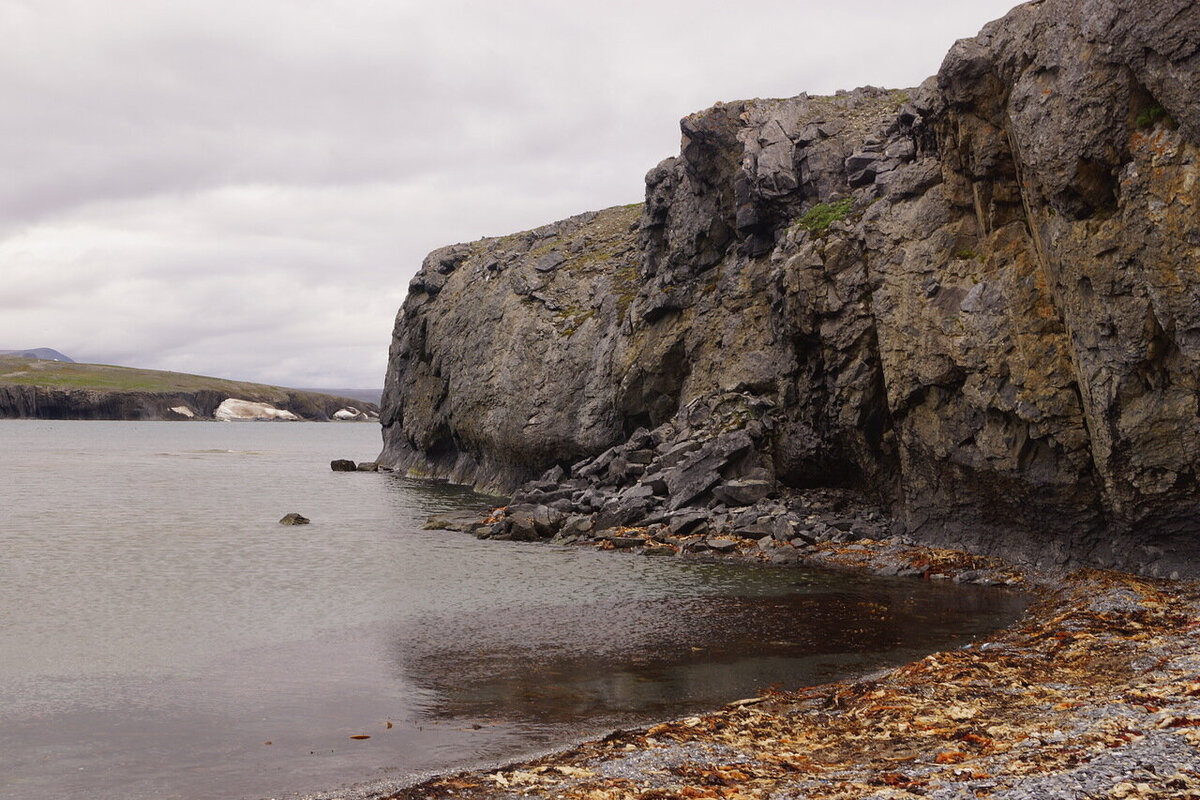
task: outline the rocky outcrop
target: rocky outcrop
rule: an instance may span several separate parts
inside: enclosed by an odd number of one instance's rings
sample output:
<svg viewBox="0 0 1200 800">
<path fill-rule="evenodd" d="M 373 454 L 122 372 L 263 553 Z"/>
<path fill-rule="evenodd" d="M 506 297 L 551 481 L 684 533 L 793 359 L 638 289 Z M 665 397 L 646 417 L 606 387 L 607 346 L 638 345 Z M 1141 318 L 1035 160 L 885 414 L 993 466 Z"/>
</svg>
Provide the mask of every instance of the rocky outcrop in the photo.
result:
<svg viewBox="0 0 1200 800">
<path fill-rule="evenodd" d="M 861 89 L 836 95 L 725 103 L 682 120 L 682 152 L 649 172 L 644 207 L 609 209 L 519 235 L 438 250 L 426 260 L 397 319 L 383 408 L 385 466 L 506 490 L 558 464 L 570 480 L 570 466 L 665 424 L 680 428 L 689 409 L 735 393 L 764 408 L 752 458 L 708 472 L 698 493 L 666 486 L 667 508 L 724 506 L 751 486 L 851 488 L 888 507 L 908 536 L 1053 564 L 1082 563 L 1195 572 L 1200 545 L 1200 229 L 1197 225 L 1200 61 L 1200 9 L 1181 0 L 1146 5 L 1126 0 L 1041 0 L 1023 5 L 952 48 L 937 75 L 913 91 Z"/>
</svg>

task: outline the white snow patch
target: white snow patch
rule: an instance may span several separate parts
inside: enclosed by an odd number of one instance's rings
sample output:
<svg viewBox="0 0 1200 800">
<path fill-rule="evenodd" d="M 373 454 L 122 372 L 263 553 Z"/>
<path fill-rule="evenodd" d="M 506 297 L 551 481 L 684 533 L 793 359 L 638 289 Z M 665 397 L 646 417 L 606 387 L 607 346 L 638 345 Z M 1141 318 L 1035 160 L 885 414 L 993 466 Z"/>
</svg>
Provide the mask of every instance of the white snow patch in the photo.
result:
<svg viewBox="0 0 1200 800">
<path fill-rule="evenodd" d="M 169 409 L 176 414 L 189 418 L 194 418 L 196 415 L 194 411 L 189 407 L 185 405 L 173 407 Z"/>
<path fill-rule="evenodd" d="M 214 418 L 221 421 L 244 420 L 275 420 L 298 421 L 299 417 L 290 411 L 278 409 L 268 404 L 232 398 L 228 398 L 221 403 L 214 413 Z"/>
</svg>

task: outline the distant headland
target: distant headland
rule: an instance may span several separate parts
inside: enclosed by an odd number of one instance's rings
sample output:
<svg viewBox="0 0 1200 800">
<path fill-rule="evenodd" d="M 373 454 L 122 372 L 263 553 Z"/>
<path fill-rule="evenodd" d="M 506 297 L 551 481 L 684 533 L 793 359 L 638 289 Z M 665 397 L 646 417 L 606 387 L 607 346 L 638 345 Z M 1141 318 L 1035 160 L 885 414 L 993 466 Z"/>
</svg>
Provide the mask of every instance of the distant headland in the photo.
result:
<svg viewBox="0 0 1200 800">
<path fill-rule="evenodd" d="M 205 420 L 378 421 L 378 405 L 360 398 L 189 374 L 106 365 L 80 363 L 48 347 L 31 350 L 0 351 L 0 418 L 124 420 Z"/>
</svg>

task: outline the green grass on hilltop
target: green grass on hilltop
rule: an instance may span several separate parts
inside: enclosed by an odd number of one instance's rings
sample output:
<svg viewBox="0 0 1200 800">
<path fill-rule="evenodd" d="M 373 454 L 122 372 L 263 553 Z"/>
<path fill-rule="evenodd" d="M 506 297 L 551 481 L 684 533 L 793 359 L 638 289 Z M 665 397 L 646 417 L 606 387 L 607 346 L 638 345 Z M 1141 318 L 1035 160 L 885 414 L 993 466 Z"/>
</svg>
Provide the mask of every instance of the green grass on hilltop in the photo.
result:
<svg viewBox="0 0 1200 800">
<path fill-rule="evenodd" d="M 182 373 L 93 364 L 59 362 L 0 355 L 0 384 L 90 389 L 106 391 L 139 391 L 163 393 L 211 390 L 226 393 L 232 396 L 286 394 L 289 390 L 282 387 L 223 379 Z"/>
</svg>

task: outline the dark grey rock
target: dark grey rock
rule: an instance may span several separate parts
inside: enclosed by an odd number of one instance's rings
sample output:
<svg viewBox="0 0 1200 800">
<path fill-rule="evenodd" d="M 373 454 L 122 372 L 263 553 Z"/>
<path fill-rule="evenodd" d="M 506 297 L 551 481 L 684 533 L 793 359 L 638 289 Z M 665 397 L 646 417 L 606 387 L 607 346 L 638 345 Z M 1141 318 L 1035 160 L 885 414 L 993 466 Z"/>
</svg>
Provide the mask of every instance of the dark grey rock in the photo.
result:
<svg viewBox="0 0 1200 800">
<path fill-rule="evenodd" d="M 567 517 L 563 512 L 545 505 L 538 505 L 533 510 L 532 517 L 536 533 L 540 538 L 548 538 L 557 532 Z"/>
<path fill-rule="evenodd" d="M 564 468 L 560 464 L 556 464 L 541 475 L 540 482 L 556 484 L 556 486 L 562 483 L 566 475 Z"/>
<path fill-rule="evenodd" d="M 683 511 L 675 513 L 670 516 L 669 527 L 671 533 L 680 536 L 701 532 L 707 525 L 710 515 L 703 511 Z"/>
<path fill-rule="evenodd" d="M 759 539 L 763 537 L 771 537 L 773 530 L 773 526 L 768 522 L 756 523 L 746 526 L 733 526 L 731 531 L 733 535 L 743 538 L 754 539 Z"/>
<path fill-rule="evenodd" d="M 279 523 L 283 525 L 301 525 L 308 524 L 312 521 L 296 512 L 292 512 L 287 514 L 279 520 Z"/>
<path fill-rule="evenodd" d="M 771 534 L 777 541 L 789 541 L 798 535 L 798 529 L 794 520 L 784 517 L 779 517 L 772 521 L 771 526 Z"/>
<path fill-rule="evenodd" d="M 597 530 L 630 525 L 643 519 L 655 507 L 655 502 L 649 497 L 631 497 L 618 496 L 609 499 L 596 515 L 595 524 Z"/>
<path fill-rule="evenodd" d="M 590 532 L 594 526 L 594 521 L 590 515 L 575 515 L 567 519 L 564 523 L 562 531 L 576 535 L 581 535 Z"/>
<path fill-rule="evenodd" d="M 753 479 L 734 479 L 720 484 L 713 489 L 714 496 L 726 504 L 732 506 L 740 506 L 751 505 L 763 499 L 774 489 L 772 481 Z"/>
<path fill-rule="evenodd" d="M 621 549 L 626 549 L 643 546 L 646 541 L 640 537 L 616 535 L 617 534 L 605 534 L 596 538 L 609 542 L 616 548 Z"/>
<path fill-rule="evenodd" d="M 566 262 L 566 256 L 560 253 L 554 252 L 543 256 L 535 262 L 534 267 L 538 272 L 550 272 L 556 270 Z"/>
<path fill-rule="evenodd" d="M 793 564 L 798 563 L 801 559 L 801 554 L 795 548 L 786 546 L 778 548 L 771 552 L 769 558 L 769 562 L 773 564 Z"/>
<path fill-rule="evenodd" d="M 649 465 L 658 455 L 653 449 L 633 449 L 627 451 L 625 455 L 626 460 L 632 464 Z"/>
<path fill-rule="evenodd" d="M 664 473 L 663 479 L 667 486 L 670 498 L 669 508 L 674 509 L 680 508 L 706 492 L 722 478 L 716 468 L 724 461 L 718 457 L 711 457 L 684 467 Z"/>
<path fill-rule="evenodd" d="M 434 515 L 428 518 L 421 528 L 428 530 L 442 530 L 462 532 L 474 532 L 477 527 L 482 524 L 479 512 L 471 511 L 465 512 L 452 512 Z"/>
<path fill-rule="evenodd" d="M 357 470 L 357 466 L 354 461 L 345 459 L 336 459 L 330 462 L 331 470 L 337 472 L 352 472 Z"/>
</svg>

